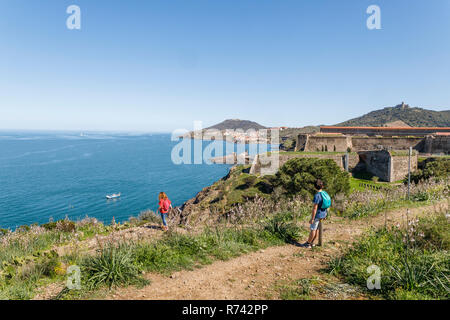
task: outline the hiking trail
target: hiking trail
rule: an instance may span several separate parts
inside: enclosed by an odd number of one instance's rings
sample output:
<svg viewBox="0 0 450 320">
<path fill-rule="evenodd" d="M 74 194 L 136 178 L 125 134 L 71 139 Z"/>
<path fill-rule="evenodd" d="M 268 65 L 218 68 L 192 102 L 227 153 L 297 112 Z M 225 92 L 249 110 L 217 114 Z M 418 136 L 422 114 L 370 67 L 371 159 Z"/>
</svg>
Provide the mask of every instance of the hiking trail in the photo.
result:
<svg viewBox="0 0 450 320">
<path fill-rule="evenodd" d="M 304 248 L 293 244 L 271 247 L 224 261 L 217 261 L 197 269 L 174 272 L 169 276 L 156 273 L 147 273 L 143 276 L 152 282 L 143 288 L 129 287 L 112 289 L 96 299 L 119 300 L 208 300 L 212 299 L 227 300 L 231 299 L 235 300 L 278 299 L 278 296 L 268 296 L 276 283 L 323 275 L 320 270 L 326 267 L 328 261 L 342 252 L 346 248 L 352 245 L 363 233 L 371 228 L 379 228 L 384 226 L 405 225 L 407 208 L 402 208 L 380 213 L 376 216 L 353 220 L 334 216 L 324 222 L 324 246 L 311 249 Z M 410 217 L 438 211 L 448 211 L 449 206 L 448 199 L 435 204 L 409 209 Z M 34 299 L 49 299 L 53 297 L 63 288 L 63 284 L 53 284 L 42 290 Z M 310 224 L 304 223 L 305 228 Z"/>
</svg>

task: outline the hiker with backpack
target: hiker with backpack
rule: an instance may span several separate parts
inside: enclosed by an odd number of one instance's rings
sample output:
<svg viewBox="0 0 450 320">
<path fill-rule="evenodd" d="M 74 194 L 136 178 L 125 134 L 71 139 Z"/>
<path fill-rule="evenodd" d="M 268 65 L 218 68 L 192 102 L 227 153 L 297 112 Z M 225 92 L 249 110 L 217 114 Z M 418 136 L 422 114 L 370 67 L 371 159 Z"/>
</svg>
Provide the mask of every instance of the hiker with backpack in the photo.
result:
<svg viewBox="0 0 450 320">
<path fill-rule="evenodd" d="M 314 197 L 313 202 L 313 207 L 312 214 L 310 222 L 310 234 L 308 240 L 302 246 L 307 248 L 311 248 L 314 246 L 314 242 L 319 232 L 318 230 L 319 224 L 321 220 L 326 218 L 327 214 L 327 210 L 331 205 L 331 198 L 326 191 L 323 190 L 324 186 L 323 182 L 319 178 L 315 183 L 315 188 L 317 192 Z"/>
<path fill-rule="evenodd" d="M 166 218 L 170 209 L 172 208 L 171 202 L 168 197 L 164 192 L 160 192 L 159 195 L 159 210 L 162 220 L 163 224 L 161 226 L 162 230 L 167 231 L 168 231 L 168 227 L 167 225 Z"/>
</svg>

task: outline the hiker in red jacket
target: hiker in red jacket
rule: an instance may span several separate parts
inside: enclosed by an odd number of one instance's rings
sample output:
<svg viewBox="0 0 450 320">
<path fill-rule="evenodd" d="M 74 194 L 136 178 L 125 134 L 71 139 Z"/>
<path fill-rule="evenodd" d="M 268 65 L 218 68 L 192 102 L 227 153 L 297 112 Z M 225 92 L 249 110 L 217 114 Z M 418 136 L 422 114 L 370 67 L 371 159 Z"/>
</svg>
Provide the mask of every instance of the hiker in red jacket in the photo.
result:
<svg viewBox="0 0 450 320">
<path fill-rule="evenodd" d="M 166 219 L 167 214 L 168 216 L 169 209 L 173 208 L 172 207 L 171 202 L 167 196 L 164 192 L 160 192 L 159 197 L 159 211 L 162 219 L 163 225 L 161 225 L 161 227 L 164 231 L 168 231 L 168 230 Z"/>
</svg>

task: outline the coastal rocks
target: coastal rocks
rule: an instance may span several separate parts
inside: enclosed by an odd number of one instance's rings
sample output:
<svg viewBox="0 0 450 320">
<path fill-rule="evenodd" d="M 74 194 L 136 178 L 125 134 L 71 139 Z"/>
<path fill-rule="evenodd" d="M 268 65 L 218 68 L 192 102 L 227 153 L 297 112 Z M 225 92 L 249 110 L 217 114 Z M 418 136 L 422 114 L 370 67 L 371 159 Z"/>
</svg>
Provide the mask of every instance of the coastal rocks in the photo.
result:
<svg viewBox="0 0 450 320">
<path fill-rule="evenodd" d="M 213 185 L 206 187 L 193 198 L 187 201 L 180 207 L 179 218 L 179 223 L 187 227 L 192 227 L 199 224 L 210 223 L 215 223 L 225 212 L 215 210 L 211 209 L 211 204 L 221 197 L 223 190 L 222 183 L 230 178 L 237 167 L 232 167 L 227 175 Z"/>
</svg>

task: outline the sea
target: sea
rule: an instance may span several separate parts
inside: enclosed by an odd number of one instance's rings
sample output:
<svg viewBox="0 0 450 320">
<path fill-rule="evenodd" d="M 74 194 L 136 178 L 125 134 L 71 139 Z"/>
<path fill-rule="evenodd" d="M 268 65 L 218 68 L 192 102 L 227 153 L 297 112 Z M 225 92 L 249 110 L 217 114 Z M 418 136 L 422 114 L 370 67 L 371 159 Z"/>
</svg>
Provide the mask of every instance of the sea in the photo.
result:
<svg viewBox="0 0 450 320">
<path fill-rule="evenodd" d="M 137 134 L 130 133 L 68 132 L 10 132 L 0 131 L 0 227 L 13 230 L 22 225 L 39 224 L 66 218 L 76 221 L 87 217 L 94 217 L 106 224 L 112 221 L 122 222 L 147 210 L 157 211 L 158 195 L 162 190 L 167 193 L 174 206 L 179 206 L 194 196 L 205 187 L 226 176 L 232 165 L 218 164 L 211 164 L 209 160 L 210 156 L 219 156 L 234 150 L 239 153 L 246 149 L 251 155 L 271 148 L 266 145 L 242 145 L 221 141 L 207 141 L 185 140 L 181 142 L 167 133 Z M 106 195 L 121 192 L 121 197 L 116 200 L 107 200 Z"/>
</svg>

